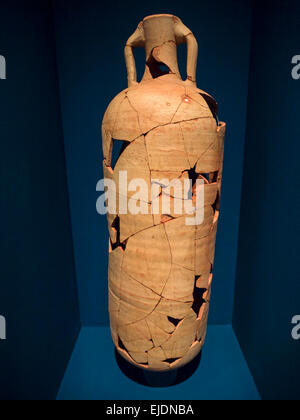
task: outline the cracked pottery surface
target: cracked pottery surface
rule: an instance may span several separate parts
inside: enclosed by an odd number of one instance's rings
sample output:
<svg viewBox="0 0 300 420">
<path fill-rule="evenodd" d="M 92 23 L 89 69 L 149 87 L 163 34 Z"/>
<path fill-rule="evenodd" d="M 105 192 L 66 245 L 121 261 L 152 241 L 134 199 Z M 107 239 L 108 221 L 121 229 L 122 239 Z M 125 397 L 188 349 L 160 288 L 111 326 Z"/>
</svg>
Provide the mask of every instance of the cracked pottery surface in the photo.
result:
<svg viewBox="0 0 300 420">
<path fill-rule="evenodd" d="M 129 86 L 112 100 L 104 116 L 102 127 L 104 176 L 116 182 L 118 194 L 124 195 L 123 186 L 119 184 L 119 171 L 127 171 L 128 183 L 135 178 L 144 179 L 150 192 L 152 179 L 164 179 L 165 184 L 160 186 L 160 198 L 169 193 L 171 201 L 184 200 L 188 197 L 177 197 L 168 190 L 168 181 L 174 179 L 202 179 L 204 183 L 204 222 L 200 225 L 190 226 L 185 223 L 186 214 L 178 215 L 170 210 L 170 214 L 151 214 L 151 195 L 144 198 L 149 208 L 148 214 L 108 214 L 109 242 L 109 307 L 112 338 L 118 351 L 126 360 L 142 368 L 157 371 L 165 371 L 183 366 L 189 362 L 200 352 L 205 340 L 212 282 L 215 244 L 219 212 L 224 144 L 226 125 L 217 121 L 217 104 L 214 99 L 196 86 L 197 42 L 191 31 L 174 15 L 155 15 L 144 18 L 125 45 L 125 56 Z M 134 47 L 144 47 L 146 52 L 146 63 L 144 76 L 139 84 L 136 80 L 136 71 L 133 53 Z M 183 81 L 178 70 L 177 57 L 177 44 L 187 43 L 187 79 Z M 112 151 L 117 142 L 123 142 L 122 151 L 114 167 L 112 167 Z M 128 198 L 134 198 L 134 193 L 129 191 Z M 193 189 L 193 200 L 198 190 Z"/>
</svg>

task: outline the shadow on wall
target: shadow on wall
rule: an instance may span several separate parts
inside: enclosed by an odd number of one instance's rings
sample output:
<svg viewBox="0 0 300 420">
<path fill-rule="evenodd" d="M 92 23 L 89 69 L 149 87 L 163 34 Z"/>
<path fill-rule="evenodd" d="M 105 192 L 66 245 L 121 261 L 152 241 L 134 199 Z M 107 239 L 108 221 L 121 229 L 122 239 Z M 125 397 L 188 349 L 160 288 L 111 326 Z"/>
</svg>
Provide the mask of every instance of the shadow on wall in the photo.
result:
<svg viewBox="0 0 300 420">
<path fill-rule="evenodd" d="M 181 0 L 154 1 L 150 5 L 130 0 L 125 3 L 119 0 L 112 3 L 88 0 L 83 3 L 78 0 L 53 0 L 62 115 L 63 121 L 75 256 L 82 320 L 85 325 L 108 325 L 107 290 L 108 237 L 106 217 L 97 215 L 95 208 L 97 197 L 95 187 L 98 180 L 102 178 L 101 121 L 110 100 L 127 86 L 127 78 L 124 60 L 124 44 L 144 16 L 159 13 L 171 13 L 178 16 L 193 32 L 199 44 L 198 70 L 197 74 L 198 86 L 214 96 L 219 101 L 220 119 L 229 125 L 226 138 L 222 195 L 222 209 L 216 249 L 216 262 L 210 323 L 226 324 L 232 321 L 233 296 L 235 276 L 243 158 L 248 80 L 251 16 L 251 1 L 238 2 L 231 0 L 225 2 L 221 0 L 194 2 L 187 7 Z M 145 57 L 142 49 L 135 50 L 139 79 L 143 72 Z M 179 66 L 185 78 L 186 55 L 185 47 L 179 47 Z"/>
</svg>

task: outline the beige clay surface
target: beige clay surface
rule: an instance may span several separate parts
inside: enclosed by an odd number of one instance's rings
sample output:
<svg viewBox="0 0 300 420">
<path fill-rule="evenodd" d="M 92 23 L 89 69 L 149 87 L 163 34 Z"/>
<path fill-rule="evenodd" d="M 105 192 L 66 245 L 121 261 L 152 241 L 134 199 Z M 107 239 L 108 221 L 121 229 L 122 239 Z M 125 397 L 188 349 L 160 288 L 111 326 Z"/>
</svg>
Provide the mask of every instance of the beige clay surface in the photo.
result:
<svg viewBox="0 0 300 420">
<path fill-rule="evenodd" d="M 121 355 L 130 362 L 145 369 L 164 371 L 184 366 L 200 352 L 205 340 L 210 298 L 221 188 L 225 125 L 217 120 L 217 104 L 212 97 L 196 87 L 197 43 L 193 34 L 177 17 L 170 15 L 155 15 L 144 19 L 125 45 L 125 53 L 129 87 L 116 96 L 110 104 L 104 116 L 102 129 L 105 177 L 115 181 L 120 196 L 127 194 L 119 180 L 120 171 L 127 171 L 128 183 L 135 178 L 142 178 L 150 189 L 144 200 L 149 209 L 148 214 L 120 214 L 117 208 L 115 214 L 108 214 L 109 238 L 109 305 L 111 329 L 114 344 Z M 177 215 L 172 207 L 168 213 L 151 214 L 151 183 L 153 179 L 164 179 L 164 184 L 160 185 L 160 202 L 166 194 L 171 198 L 171 204 L 184 202 L 188 197 L 178 197 L 168 189 L 168 183 L 175 178 L 181 180 L 192 178 L 204 181 L 204 220 L 201 225 L 186 225 L 186 214 Z M 138 84 L 133 51 L 134 47 L 144 47 L 146 54 L 146 67 L 142 80 Z M 177 57 L 177 44 L 187 43 L 187 79 L 183 81 L 178 70 Z M 117 142 L 122 142 L 124 147 L 114 167 L 112 167 L 112 152 Z M 193 192 L 193 202 L 196 202 L 197 188 Z M 127 198 L 134 198 L 134 192 L 129 192 Z"/>
</svg>

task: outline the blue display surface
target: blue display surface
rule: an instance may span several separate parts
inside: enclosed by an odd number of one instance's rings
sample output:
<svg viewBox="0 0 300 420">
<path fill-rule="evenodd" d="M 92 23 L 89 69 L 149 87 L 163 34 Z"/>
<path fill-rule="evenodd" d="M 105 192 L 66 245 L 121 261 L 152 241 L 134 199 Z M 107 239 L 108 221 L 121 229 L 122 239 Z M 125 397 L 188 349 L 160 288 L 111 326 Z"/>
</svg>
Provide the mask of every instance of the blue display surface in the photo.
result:
<svg viewBox="0 0 300 420">
<path fill-rule="evenodd" d="M 58 394 L 58 400 L 124 400 L 128 399 L 139 400 L 259 400 L 260 396 L 232 329 L 231 325 L 209 326 L 206 343 L 204 347 L 200 364 L 198 368 L 190 378 L 180 384 L 164 388 L 155 388 L 138 384 L 124 375 L 117 364 L 115 357 L 114 347 L 110 335 L 109 327 L 83 327 Z"/>
</svg>

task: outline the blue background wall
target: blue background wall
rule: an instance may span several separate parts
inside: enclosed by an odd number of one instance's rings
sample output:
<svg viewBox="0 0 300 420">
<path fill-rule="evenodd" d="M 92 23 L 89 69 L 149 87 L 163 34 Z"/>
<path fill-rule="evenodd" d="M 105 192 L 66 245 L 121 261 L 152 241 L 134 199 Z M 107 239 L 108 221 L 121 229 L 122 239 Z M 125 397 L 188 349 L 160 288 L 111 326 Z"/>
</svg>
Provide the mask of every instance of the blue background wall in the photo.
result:
<svg viewBox="0 0 300 420">
<path fill-rule="evenodd" d="M 55 397 L 80 327 L 80 317 L 76 279 L 77 275 L 82 322 L 87 325 L 107 325 L 107 228 L 105 218 L 96 214 L 96 181 L 102 177 L 101 164 L 102 159 L 100 128 L 102 116 L 111 98 L 127 85 L 123 53 L 124 43 L 144 15 L 160 12 L 177 14 L 194 32 L 199 42 L 198 85 L 216 97 L 220 105 L 220 118 L 228 123 L 225 160 L 221 223 L 218 238 L 211 323 L 231 323 L 234 308 L 233 326 L 261 395 L 266 399 L 299 399 L 299 342 L 291 339 L 291 318 L 299 313 L 300 273 L 298 262 L 299 214 L 299 131 L 298 118 L 300 82 L 291 78 L 291 57 L 299 54 L 300 36 L 300 6 L 297 0 L 254 1 L 253 23 L 251 3 L 229 0 L 190 4 L 152 1 L 150 6 L 139 6 L 138 2 L 116 2 L 104 5 L 97 1 L 3 0 L 1 4 L 0 53 L 7 58 L 7 80 L 0 82 L 0 205 L 2 221 L 0 229 L 0 314 L 7 317 L 7 341 L 0 341 L 0 399 L 50 399 Z M 239 238 L 238 233 L 242 174 L 244 169 L 244 175 Z M 184 69 L 185 51 L 180 48 L 180 67 Z M 137 50 L 138 67 L 141 73 L 143 54 Z M 243 169 L 245 133 L 246 137 L 245 160 Z"/>
<path fill-rule="evenodd" d="M 127 79 L 123 53 L 125 43 L 143 17 L 150 14 L 166 12 L 178 15 L 194 33 L 199 43 L 199 53 L 197 78 L 199 87 L 210 93 L 220 102 L 220 119 L 228 123 L 225 158 L 222 211 L 217 247 L 213 303 L 209 322 L 223 324 L 230 323 L 232 319 L 234 283 L 235 277 L 245 131 L 251 27 L 251 2 L 230 0 L 190 2 L 188 6 L 183 2 L 153 0 L 149 2 L 127 1 L 101 2 L 97 0 L 59 0 L 53 2 L 54 8 L 61 102 L 74 242 L 76 268 L 80 298 L 81 318 L 85 325 L 108 325 L 107 296 L 107 265 L 108 237 L 105 217 L 97 215 L 95 205 L 97 197 L 95 187 L 98 180 L 102 178 L 101 121 L 106 108 L 113 97 L 127 86 Z M 137 60 L 140 75 L 143 67 L 142 51 L 137 50 Z M 185 68 L 185 51 L 180 48 L 180 67 Z"/>
<path fill-rule="evenodd" d="M 234 327 L 243 350 L 261 395 L 266 399 L 300 399 L 299 376 L 300 372 L 299 341 L 294 341 L 291 336 L 292 324 L 292 316 L 300 314 L 299 224 L 300 204 L 299 189 L 300 185 L 299 166 L 300 143 L 299 114 L 300 82 L 291 78 L 292 56 L 299 55 L 300 37 L 300 6 L 298 1 L 289 0 L 284 2 L 276 0 L 256 2 L 254 12 L 248 107 L 248 116 L 240 233 L 234 320 Z"/>
<path fill-rule="evenodd" d="M 7 321 L 7 341 L 0 340 L 0 399 L 54 399 L 74 345 L 80 326 L 79 312 L 73 256 L 72 236 L 70 223 L 64 152 L 57 79 L 52 19 L 50 2 L 29 0 L 23 1 L 1 1 L 0 45 L 7 62 L 7 80 L 0 80 L 0 209 L 1 213 L 0 236 L 0 314 L 5 316 Z"/>
</svg>

